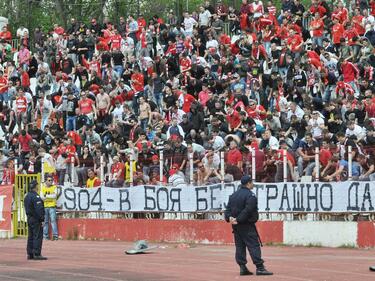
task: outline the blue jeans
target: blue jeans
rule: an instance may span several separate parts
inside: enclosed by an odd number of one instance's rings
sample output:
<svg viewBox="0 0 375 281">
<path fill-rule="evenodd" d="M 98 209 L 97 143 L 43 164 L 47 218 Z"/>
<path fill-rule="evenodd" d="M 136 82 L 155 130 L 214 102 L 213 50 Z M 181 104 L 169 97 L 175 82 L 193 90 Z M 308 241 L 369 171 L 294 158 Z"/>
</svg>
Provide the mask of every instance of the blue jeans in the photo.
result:
<svg viewBox="0 0 375 281">
<path fill-rule="evenodd" d="M 58 231 L 56 217 L 56 208 L 45 208 L 45 223 L 43 229 L 43 237 L 46 239 L 50 238 L 49 237 L 49 223 L 51 223 L 53 237 L 58 237 Z"/>
<path fill-rule="evenodd" d="M 3 92 L 5 93 L 0 94 L 0 102 L 3 102 L 8 103 L 9 99 L 9 97 L 8 92 Z"/>
<path fill-rule="evenodd" d="M 162 104 L 162 100 L 163 94 L 161 93 L 154 93 L 154 95 L 155 101 L 159 109 L 159 111 L 161 111 L 163 107 Z"/>
<path fill-rule="evenodd" d="M 67 116 L 66 123 L 66 131 L 75 131 L 76 129 L 76 116 Z"/>
</svg>

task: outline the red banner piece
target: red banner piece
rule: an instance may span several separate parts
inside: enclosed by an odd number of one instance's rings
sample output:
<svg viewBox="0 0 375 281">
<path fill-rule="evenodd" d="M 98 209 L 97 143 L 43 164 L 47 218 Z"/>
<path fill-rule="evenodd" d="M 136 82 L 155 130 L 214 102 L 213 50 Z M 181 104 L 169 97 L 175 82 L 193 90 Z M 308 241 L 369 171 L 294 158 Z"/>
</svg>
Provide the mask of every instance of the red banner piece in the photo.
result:
<svg viewBox="0 0 375 281">
<path fill-rule="evenodd" d="M 11 185 L 0 185 L 0 230 L 5 231 L 11 231 L 11 212 L 12 198 L 13 186 Z"/>
</svg>

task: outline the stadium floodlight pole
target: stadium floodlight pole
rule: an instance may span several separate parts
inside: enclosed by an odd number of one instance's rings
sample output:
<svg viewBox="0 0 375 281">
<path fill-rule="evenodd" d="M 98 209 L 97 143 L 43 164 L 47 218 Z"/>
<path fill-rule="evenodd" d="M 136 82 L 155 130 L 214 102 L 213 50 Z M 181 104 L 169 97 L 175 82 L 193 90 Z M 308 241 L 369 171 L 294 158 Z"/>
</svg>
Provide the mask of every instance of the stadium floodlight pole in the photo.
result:
<svg viewBox="0 0 375 281">
<path fill-rule="evenodd" d="M 102 154 L 100 157 L 100 179 L 103 184 L 105 180 L 104 175 L 104 157 Z"/>
<path fill-rule="evenodd" d="M 252 180 L 255 181 L 256 179 L 256 165 L 255 148 L 251 148 L 251 158 L 252 156 L 251 163 L 251 168 Z"/>
<path fill-rule="evenodd" d="M 159 169 L 160 183 L 164 182 L 163 181 L 163 164 L 164 166 L 163 159 L 163 152 L 162 148 L 159 152 Z"/>
<path fill-rule="evenodd" d="M 283 182 L 287 182 L 287 150 L 285 149 L 283 149 Z"/>
<path fill-rule="evenodd" d="M 319 151 L 319 147 L 316 147 L 315 150 L 315 181 L 319 181 L 320 175 L 320 168 Z"/>
<path fill-rule="evenodd" d="M 133 186 L 133 172 L 134 174 L 133 168 L 133 164 L 134 160 L 133 153 L 131 153 L 130 156 L 130 167 L 129 171 L 130 175 L 129 176 L 130 186 Z"/>
<path fill-rule="evenodd" d="M 189 153 L 189 164 L 190 180 L 190 184 L 193 185 L 194 179 L 194 166 L 193 157 L 193 153 Z"/>
<path fill-rule="evenodd" d="M 352 179 L 352 146 L 348 146 L 348 180 L 351 181 Z"/>
</svg>

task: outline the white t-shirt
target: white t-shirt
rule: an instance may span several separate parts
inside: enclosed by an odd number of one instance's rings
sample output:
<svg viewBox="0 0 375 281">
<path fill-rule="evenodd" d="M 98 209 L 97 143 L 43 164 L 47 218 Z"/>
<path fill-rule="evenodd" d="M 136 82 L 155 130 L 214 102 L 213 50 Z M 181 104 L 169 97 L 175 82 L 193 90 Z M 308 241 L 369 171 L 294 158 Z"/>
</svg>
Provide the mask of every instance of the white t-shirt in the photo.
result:
<svg viewBox="0 0 375 281">
<path fill-rule="evenodd" d="M 312 128 L 311 127 L 311 132 L 314 138 L 320 138 L 322 135 L 322 130 L 321 126 L 324 125 L 324 120 L 320 117 L 319 116 L 316 120 L 312 118 L 309 121 L 308 126 L 309 124 Z"/>
<path fill-rule="evenodd" d="M 211 15 L 210 11 L 209 10 L 205 10 L 204 12 L 199 14 L 199 22 L 200 26 L 208 26 L 209 24 L 210 19 Z"/>
<path fill-rule="evenodd" d="M 184 24 L 185 32 L 190 33 L 194 32 L 193 31 L 194 25 L 198 24 L 197 23 L 195 19 L 191 17 L 187 18 L 184 19 Z"/>
</svg>

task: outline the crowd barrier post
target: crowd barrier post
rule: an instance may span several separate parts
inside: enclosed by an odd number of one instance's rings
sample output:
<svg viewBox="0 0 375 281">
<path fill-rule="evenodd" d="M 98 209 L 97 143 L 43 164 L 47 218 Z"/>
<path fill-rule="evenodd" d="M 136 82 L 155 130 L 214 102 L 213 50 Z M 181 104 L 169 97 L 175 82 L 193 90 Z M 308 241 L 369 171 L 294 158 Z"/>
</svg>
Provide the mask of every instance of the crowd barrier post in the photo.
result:
<svg viewBox="0 0 375 281">
<path fill-rule="evenodd" d="M 225 172 L 224 163 L 225 165 L 224 160 L 224 151 L 221 151 L 220 154 L 220 160 L 221 174 L 220 172 L 222 179 L 222 184 L 224 181 Z"/>
<path fill-rule="evenodd" d="M 74 159 L 75 161 L 74 157 L 71 157 L 71 173 L 70 178 L 72 187 L 74 184 L 74 179 L 73 181 L 74 173 Z"/>
<path fill-rule="evenodd" d="M 105 182 L 104 173 L 104 157 L 102 154 L 100 157 L 100 179 L 103 184 Z"/>
<path fill-rule="evenodd" d="M 133 167 L 134 157 L 132 152 L 130 155 L 130 176 L 129 174 L 130 178 L 129 176 L 130 186 L 134 185 L 133 184 L 133 176 L 134 170 L 133 172 Z"/>
<path fill-rule="evenodd" d="M 18 159 L 16 158 L 14 163 L 15 175 L 19 174 L 18 173 Z"/>
<path fill-rule="evenodd" d="M 320 175 L 320 166 L 319 151 L 319 147 L 316 147 L 315 150 L 315 181 L 319 181 Z"/>
<path fill-rule="evenodd" d="M 44 169 L 45 161 L 44 157 L 42 157 L 41 164 L 41 182 L 44 183 L 45 175 Z"/>
<path fill-rule="evenodd" d="M 193 153 L 189 153 L 189 169 L 190 175 L 189 173 L 190 177 L 190 184 L 193 185 L 194 181 L 194 166 L 193 157 Z"/>
<path fill-rule="evenodd" d="M 352 146 L 348 146 L 348 179 L 349 181 L 352 180 Z"/>
<path fill-rule="evenodd" d="M 164 182 L 163 181 L 163 164 L 164 166 L 163 159 L 163 150 L 160 150 L 159 155 L 159 173 L 160 183 Z"/>
<path fill-rule="evenodd" d="M 257 180 L 256 179 L 256 159 L 255 155 L 256 151 L 255 148 L 252 148 L 251 151 L 251 173 L 253 181 Z"/>
<path fill-rule="evenodd" d="M 287 182 L 288 177 L 287 176 L 287 150 L 285 149 L 283 149 L 283 182 Z"/>
</svg>

